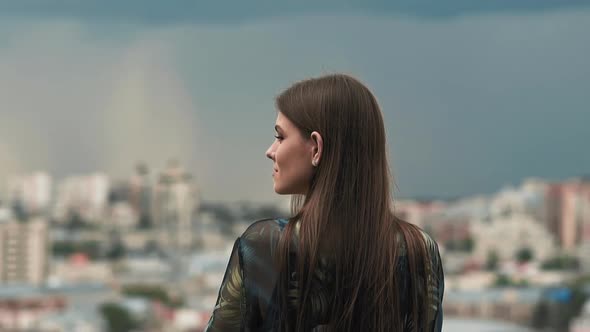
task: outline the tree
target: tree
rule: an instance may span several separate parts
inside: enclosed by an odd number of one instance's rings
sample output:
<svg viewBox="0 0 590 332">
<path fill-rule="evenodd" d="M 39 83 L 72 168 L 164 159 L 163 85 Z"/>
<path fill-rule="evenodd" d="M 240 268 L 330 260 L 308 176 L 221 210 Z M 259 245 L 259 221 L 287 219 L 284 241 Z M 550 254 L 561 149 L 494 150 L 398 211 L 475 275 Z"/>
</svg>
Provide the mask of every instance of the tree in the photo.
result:
<svg viewBox="0 0 590 332">
<path fill-rule="evenodd" d="M 138 229 L 146 230 L 147 229 L 151 229 L 153 226 L 152 218 L 151 215 L 144 213 L 142 213 L 139 218 L 138 226 Z"/>
<path fill-rule="evenodd" d="M 520 263 L 524 263 L 528 262 L 532 260 L 534 256 L 533 252 L 530 248 L 526 247 L 519 249 L 516 254 L 516 260 Z"/>
<path fill-rule="evenodd" d="M 105 303 L 100 307 L 100 311 L 102 315 L 107 323 L 108 329 L 109 332 L 124 332 L 131 331 L 140 327 L 140 325 L 125 308 L 117 304 L 113 303 Z"/>
<path fill-rule="evenodd" d="M 498 275 L 494 283 L 494 286 L 499 287 L 508 287 L 512 285 L 513 285 L 513 283 L 511 279 L 508 276 L 504 275 Z"/>
<path fill-rule="evenodd" d="M 466 253 L 472 252 L 473 249 L 475 244 L 473 238 L 469 237 L 467 237 L 463 239 L 454 240 L 450 240 L 445 243 L 445 248 L 450 251 L 451 251 L 468 252 Z"/>
<path fill-rule="evenodd" d="M 491 271 L 496 270 L 498 266 L 498 264 L 499 258 L 497 252 L 494 250 L 492 250 L 488 252 L 486 262 L 486 270 Z"/>
<path fill-rule="evenodd" d="M 468 252 L 472 252 L 475 244 L 473 238 L 470 236 L 464 239 L 463 240 L 461 246 L 462 250 Z"/>
<path fill-rule="evenodd" d="M 564 256 L 559 256 L 551 258 L 547 260 L 542 263 L 541 268 L 545 270 L 575 270 L 579 269 L 579 260 L 575 257 L 567 255 L 562 255 Z"/>
</svg>

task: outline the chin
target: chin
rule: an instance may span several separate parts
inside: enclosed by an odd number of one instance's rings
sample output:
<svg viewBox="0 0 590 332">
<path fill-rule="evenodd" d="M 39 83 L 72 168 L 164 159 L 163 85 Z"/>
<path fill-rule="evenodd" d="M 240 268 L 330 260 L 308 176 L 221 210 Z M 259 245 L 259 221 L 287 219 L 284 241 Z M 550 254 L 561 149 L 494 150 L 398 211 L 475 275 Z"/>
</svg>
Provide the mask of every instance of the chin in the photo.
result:
<svg viewBox="0 0 590 332">
<path fill-rule="evenodd" d="M 306 193 L 301 190 L 295 190 L 292 188 L 282 188 L 275 185 L 274 188 L 275 193 L 279 194 L 280 195 L 303 195 Z"/>
<path fill-rule="evenodd" d="M 286 195 L 290 193 L 284 190 L 281 189 L 283 188 L 279 188 L 275 187 L 274 189 L 275 193 L 279 194 L 280 195 Z"/>
<path fill-rule="evenodd" d="M 279 186 L 275 181 L 274 188 L 275 193 L 279 194 L 280 195 L 286 195 L 293 194 L 292 190 L 289 190 L 288 186 L 286 189 L 283 185 L 283 187 Z"/>
</svg>

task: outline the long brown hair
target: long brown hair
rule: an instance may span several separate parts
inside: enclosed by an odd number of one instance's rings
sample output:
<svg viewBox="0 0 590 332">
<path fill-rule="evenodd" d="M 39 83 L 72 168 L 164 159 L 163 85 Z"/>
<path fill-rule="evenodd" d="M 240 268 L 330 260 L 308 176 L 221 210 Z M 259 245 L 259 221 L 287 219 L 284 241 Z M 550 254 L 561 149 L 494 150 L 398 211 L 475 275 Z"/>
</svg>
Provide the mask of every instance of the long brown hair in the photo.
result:
<svg viewBox="0 0 590 332">
<path fill-rule="evenodd" d="M 407 325 L 408 312 L 414 322 L 428 322 L 426 265 L 428 252 L 422 233 L 418 228 L 395 217 L 390 186 L 392 180 L 387 160 L 385 131 L 381 111 L 375 98 L 368 88 L 357 80 L 347 75 L 335 74 L 298 82 L 280 94 L 276 100 L 277 109 L 299 128 L 304 137 L 309 138 L 313 131 L 319 132 L 323 139 L 323 150 L 321 160 L 306 194 L 292 197 L 293 216 L 289 221 L 278 244 L 279 288 L 278 331 L 310 331 L 312 279 L 321 257 L 329 257 L 334 273 L 328 317 L 324 329 L 330 331 L 402 331 Z M 407 297 L 400 301 L 402 288 L 397 267 L 401 250 L 406 251 L 410 281 L 406 290 Z M 290 305 L 289 279 L 295 273 L 297 277 L 297 305 Z M 417 323 L 410 328 L 417 332 L 421 325 Z"/>
</svg>

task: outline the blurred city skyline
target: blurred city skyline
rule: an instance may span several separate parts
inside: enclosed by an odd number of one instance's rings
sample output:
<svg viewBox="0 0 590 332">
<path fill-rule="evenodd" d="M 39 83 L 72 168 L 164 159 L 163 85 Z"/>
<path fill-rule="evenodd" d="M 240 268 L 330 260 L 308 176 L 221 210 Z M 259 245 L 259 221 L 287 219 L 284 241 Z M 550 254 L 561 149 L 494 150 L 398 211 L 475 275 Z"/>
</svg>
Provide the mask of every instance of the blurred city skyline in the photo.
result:
<svg viewBox="0 0 590 332">
<path fill-rule="evenodd" d="M 350 2 L 341 10 L 332 1 L 322 5 L 306 2 L 292 7 L 255 2 L 247 6 L 163 6 L 156 2 L 116 4 L 92 1 L 76 5 L 60 1 L 52 8 L 8 0 L 0 5 L 0 187 L 10 176 L 40 170 L 59 178 L 102 171 L 116 178 L 129 178 L 138 162 L 146 162 L 156 173 L 171 159 L 177 159 L 193 174 L 204 200 L 243 201 L 277 201 L 277 195 L 272 191 L 271 164 L 263 154 L 273 139 L 275 114 L 273 97 L 294 81 L 331 72 L 346 72 L 358 77 L 372 88 L 382 107 L 386 123 L 391 164 L 400 197 L 453 197 L 496 192 L 506 184 L 518 185 L 527 177 L 561 180 L 590 173 L 590 155 L 583 150 L 589 140 L 590 43 L 586 42 L 590 24 L 590 8 L 585 1 L 560 2 L 554 1 L 494 1 L 494 5 L 457 0 L 443 6 L 433 1 L 357 4 Z"/>
</svg>

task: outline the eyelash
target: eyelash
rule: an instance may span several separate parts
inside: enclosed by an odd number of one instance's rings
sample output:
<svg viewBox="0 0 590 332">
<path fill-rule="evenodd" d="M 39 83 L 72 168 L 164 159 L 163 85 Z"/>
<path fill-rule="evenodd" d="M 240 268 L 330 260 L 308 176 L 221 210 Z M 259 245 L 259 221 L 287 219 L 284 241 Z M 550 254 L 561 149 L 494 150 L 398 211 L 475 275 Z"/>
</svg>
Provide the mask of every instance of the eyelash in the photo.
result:
<svg viewBox="0 0 590 332">
<path fill-rule="evenodd" d="M 274 136 L 277 140 L 282 141 L 283 139 L 283 137 L 279 135 L 277 135 Z"/>
</svg>

